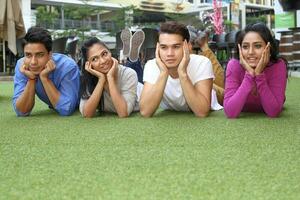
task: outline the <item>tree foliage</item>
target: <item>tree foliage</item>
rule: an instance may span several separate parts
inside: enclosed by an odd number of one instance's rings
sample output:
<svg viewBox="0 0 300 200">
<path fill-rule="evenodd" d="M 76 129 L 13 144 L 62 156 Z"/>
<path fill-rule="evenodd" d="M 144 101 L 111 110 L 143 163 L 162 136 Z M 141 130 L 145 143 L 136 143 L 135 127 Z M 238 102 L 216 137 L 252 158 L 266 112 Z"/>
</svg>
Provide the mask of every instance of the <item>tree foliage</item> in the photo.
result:
<svg viewBox="0 0 300 200">
<path fill-rule="evenodd" d="M 196 28 L 196 29 L 201 30 L 204 28 L 202 23 L 198 16 L 191 14 L 182 14 L 170 13 L 166 13 L 165 15 L 167 20 L 174 21 L 176 21 L 187 25 L 191 25 Z"/>
<path fill-rule="evenodd" d="M 95 8 L 91 7 L 86 4 L 82 6 L 76 6 L 68 5 L 64 7 L 64 12 L 65 18 L 70 19 L 79 20 L 83 20 L 87 19 L 91 17 L 91 15 L 94 15 L 101 11 L 101 9 L 99 8 Z"/>
<path fill-rule="evenodd" d="M 40 6 L 35 10 L 37 10 L 37 14 L 36 15 L 38 23 L 45 23 L 49 24 L 53 23 L 54 20 L 58 18 L 59 14 L 57 10 L 54 8 L 48 7 L 48 8 L 45 6 Z"/>
</svg>

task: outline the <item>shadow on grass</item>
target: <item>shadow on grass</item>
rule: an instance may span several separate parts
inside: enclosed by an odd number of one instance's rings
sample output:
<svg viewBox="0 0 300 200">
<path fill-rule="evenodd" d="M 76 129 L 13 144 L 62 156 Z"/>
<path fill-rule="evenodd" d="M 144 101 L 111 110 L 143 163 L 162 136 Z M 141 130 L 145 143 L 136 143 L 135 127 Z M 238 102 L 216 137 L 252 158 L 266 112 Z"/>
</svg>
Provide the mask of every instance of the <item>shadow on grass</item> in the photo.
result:
<svg viewBox="0 0 300 200">
<path fill-rule="evenodd" d="M 176 111 L 164 110 L 160 110 L 155 113 L 154 117 L 178 117 L 193 118 L 197 118 L 202 119 L 202 117 L 196 117 L 193 112 L 184 112 Z M 226 118 L 225 114 L 224 114 L 223 110 L 218 110 L 220 111 L 210 111 L 209 115 L 206 117 L 203 118 L 209 118 L 222 117 Z"/>
<path fill-rule="evenodd" d="M 75 111 L 72 115 L 68 116 L 63 116 L 59 115 L 56 111 L 52 109 L 49 109 L 45 108 L 47 109 L 34 111 L 31 112 L 30 117 L 37 118 L 39 117 L 44 118 L 57 118 L 55 117 L 69 118 L 74 116 L 78 117 L 81 117 L 80 113 L 78 112 L 80 111 Z"/>
<path fill-rule="evenodd" d="M 7 103 L 9 103 L 12 99 L 12 97 L 6 96 L 0 96 L 0 102 Z"/>
<path fill-rule="evenodd" d="M 46 109 L 44 110 L 39 110 L 35 111 L 33 110 L 30 115 L 32 117 L 48 117 L 59 116 L 57 112 L 54 110 L 50 109 Z"/>
<path fill-rule="evenodd" d="M 167 117 L 195 117 L 195 115 L 191 112 L 181 112 L 177 111 L 165 110 L 159 110 L 152 116 L 156 118 Z"/>
</svg>

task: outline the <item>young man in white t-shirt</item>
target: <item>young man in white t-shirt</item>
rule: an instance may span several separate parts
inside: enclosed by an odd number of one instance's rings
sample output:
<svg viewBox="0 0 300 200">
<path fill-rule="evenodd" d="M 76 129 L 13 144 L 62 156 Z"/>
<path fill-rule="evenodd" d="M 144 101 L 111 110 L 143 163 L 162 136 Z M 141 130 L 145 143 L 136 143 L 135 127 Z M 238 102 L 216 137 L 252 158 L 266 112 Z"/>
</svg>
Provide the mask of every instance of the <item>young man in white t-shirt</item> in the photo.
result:
<svg viewBox="0 0 300 200">
<path fill-rule="evenodd" d="M 163 109 L 181 111 L 192 111 L 197 117 L 206 117 L 209 113 L 211 106 L 211 94 L 214 76 L 211 63 L 207 57 L 196 55 L 190 55 L 189 52 L 188 42 L 190 37 L 189 32 L 185 25 L 174 22 L 166 22 L 161 25 L 159 35 L 156 51 L 156 58 L 148 61 L 145 66 L 143 79 L 144 85 L 140 100 L 140 111 L 142 116 L 147 117 L 151 117 L 155 112 L 159 105 Z"/>
</svg>

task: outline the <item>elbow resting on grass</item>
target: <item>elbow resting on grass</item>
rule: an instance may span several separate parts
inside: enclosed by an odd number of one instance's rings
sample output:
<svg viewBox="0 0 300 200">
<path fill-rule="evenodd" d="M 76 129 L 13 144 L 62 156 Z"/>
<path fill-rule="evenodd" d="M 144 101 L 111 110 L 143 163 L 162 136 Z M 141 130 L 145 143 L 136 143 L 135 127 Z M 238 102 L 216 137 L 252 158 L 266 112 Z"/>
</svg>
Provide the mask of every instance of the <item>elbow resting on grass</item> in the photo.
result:
<svg viewBox="0 0 300 200">
<path fill-rule="evenodd" d="M 201 110 L 193 112 L 195 116 L 200 118 L 204 118 L 208 116 L 210 112 L 210 109 L 208 109 L 204 111 L 199 111 Z"/>
<path fill-rule="evenodd" d="M 140 113 L 142 117 L 149 118 L 153 116 L 153 112 L 151 112 L 148 110 L 147 109 L 147 108 L 140 107 Z"/>
</svg>

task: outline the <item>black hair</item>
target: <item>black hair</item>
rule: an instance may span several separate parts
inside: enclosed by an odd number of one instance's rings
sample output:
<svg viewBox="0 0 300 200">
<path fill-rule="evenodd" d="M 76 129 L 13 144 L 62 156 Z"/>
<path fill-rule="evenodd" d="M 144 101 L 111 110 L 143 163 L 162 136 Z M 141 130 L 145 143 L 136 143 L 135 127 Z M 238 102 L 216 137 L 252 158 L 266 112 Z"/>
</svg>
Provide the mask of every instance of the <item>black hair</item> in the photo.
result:
<svg viewBox="0 0 300 200">
<path fill-rule="evenodd" d="M 169 22 L 165 22 L 160 25 L 159 35 L 163 33 L 173 34 L 177 34 L 182 36 L 183 38 L 183 40 L 187 40 L 188 43 L 190 39 L 190 36 L 188 28 L 183 24 L 173 21 L 167 21 Z"/>
<path fill-rule="evenodd" d="M 43 44 L 48 52 L 52 51 L 52 39 L 49 31 L 43 28 L 39 27 L 32 27 L 30 28 L 29 28 L 22 42 L 23 49 L 29 43 L 39 43 Z"/>
<path fill-rule="evenodd" d="M 237 54 L 239 59 L 239 52 L 238 45 L 239 43 L 242 47 L 242 43 L 246 34 L 250 32 L 257 32 L 267 45 L 268 41 L 270 44 L 270 60 L 273 62 L 277 62 L 279 58 L 279 52 L 278 45 L 276 45 L 276 41 L 268 27 L 263 23 L 259 22 L 260 23 L 255 23 L 247 25 L 245 28 L 245 29 L 238 33 L 237 37 L 236 46 Z"/>
<path fill-rule="evenodd" d="M 81 66 L 81 71 L 82 73 L 81 78 L 80 97 L 84 99 L 88 99 L 94 90 L 96 86 L 98 81 L 98 77 L 95 76 L 85 70 L 85 64 L 88 60 L 88 52 L 91 47 L 95 44 L 98 44 L 104 47 L 109 51 L 108 47 L 101 41 L 97 38 L 95 37 L 93 37 L 86 40 L 81 48 L 82 59 Z M 103 96 L 103 92 L 101 97 L 100 104 L 100 110 L 103 110 L 104 106 Z"/>
</svg>

